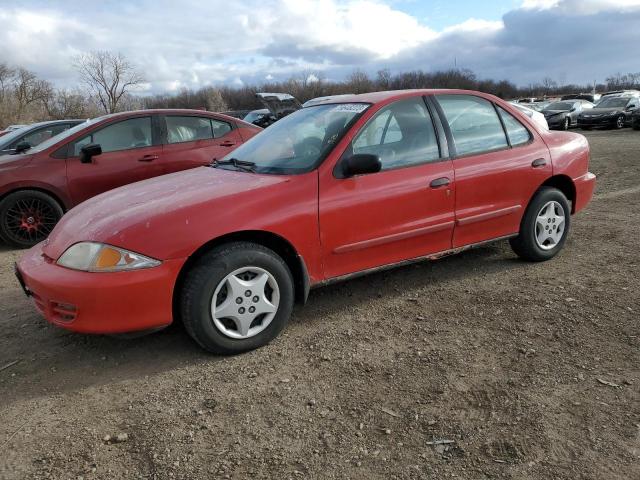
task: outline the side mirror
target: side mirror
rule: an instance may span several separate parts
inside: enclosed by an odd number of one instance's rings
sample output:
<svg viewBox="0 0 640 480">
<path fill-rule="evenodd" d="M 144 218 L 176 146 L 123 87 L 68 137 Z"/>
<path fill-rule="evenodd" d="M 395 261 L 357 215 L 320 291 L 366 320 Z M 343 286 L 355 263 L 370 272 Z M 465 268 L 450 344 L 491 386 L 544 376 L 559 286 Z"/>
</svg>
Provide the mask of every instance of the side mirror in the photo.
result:
<svg viewBox="0 0 640 480">
<path fill-rule="evenodd" d="M 381 161 L 378 155 L 370 154 L 356 154 L 341 160 L 339 172 L 341 174 L 341 178 L 346 178 L 365 174 L 376 173 L 380 171 L 382 167 Z"/>
<path fill-rule="evenodd" d="M 15 153 L 18 154 L 23 153 L 30 149 L 31 145 L 27 142 L 25 141 L 21 141 L 23 142 L 18 143 L 15 148 Z"/>
<path fill-rule="evenodd" d="M 81 163 L 92 163 L 92 157 L 97 156 L 102 154 L 101 144 L 88 144 L 81 148 L 80 159 Z"/>
</svg>

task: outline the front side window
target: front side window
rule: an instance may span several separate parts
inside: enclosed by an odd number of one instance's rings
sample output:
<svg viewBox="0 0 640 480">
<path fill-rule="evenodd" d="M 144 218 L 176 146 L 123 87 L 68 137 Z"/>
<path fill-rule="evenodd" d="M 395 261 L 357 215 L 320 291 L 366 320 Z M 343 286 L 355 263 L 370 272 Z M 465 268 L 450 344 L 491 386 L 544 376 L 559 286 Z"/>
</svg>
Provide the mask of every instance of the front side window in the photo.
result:
<svg viewBox="0 0 640 480">
<path fill-rule="evenodd" d="M 436 98 L 443 111 L 452 134 L 456 151 L 458 156 L 483 153 L 503 149 L 508 147 L 507 139 L 499 118 L 492 103 L 484 99 L 470 95 L 438 95 Z"/>
<path fill-rule="evenodd" d="M 396 102 L 382 109 L 363 128 L 352 143 L 352 154 L 358 154 L 365 153 L 378 155 L 381 161 L 383 170 L 385 170 L 438 160 L 440 156 L 439 146 L 430 114 L 422 98 L 418 97 Z"/>
<path fill-rule="evenodd" d="M 92 143 L 100 145 L 103 153 L 146 147 L 152 146 L 152 136 L 151 117 L 139 117 L 126 120 L 109 125 L 86 136 L 75 142 L 73 152 L 75 157 L 79 155 L 82 147 Z"/>
<path fill-rule="evenodd" d="M 516 146 L 528 143 L 531 139 L 531 134 L 523 124 L 512 115 L 500 107 L 497 107 L 505 127 L 511 146 Z"/>
<path fill-rule="evenodd" d="M 220 161 L 236 159 L 242 162 L 252 162 L 255 172 L 271 174 L 296 174 L 308 172 L 316 168 L 358 118 L 370 105 L 362 103 L 345 103 L 341 104 L 328 104 L 306 107 L 286 116 L 250 139 Z M 232 168 L 227 165 L 220 168 Z"/>
</svg>

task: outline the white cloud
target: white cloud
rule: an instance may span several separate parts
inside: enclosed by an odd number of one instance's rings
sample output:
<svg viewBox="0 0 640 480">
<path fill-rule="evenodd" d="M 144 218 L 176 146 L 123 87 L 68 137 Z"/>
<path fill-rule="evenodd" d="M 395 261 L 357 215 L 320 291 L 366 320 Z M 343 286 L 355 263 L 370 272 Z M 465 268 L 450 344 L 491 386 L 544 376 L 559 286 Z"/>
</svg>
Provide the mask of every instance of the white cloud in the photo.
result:
<svg viewBox="0 0 640 480">
<path fill-rule="evenodd" d="M 500 22 L 474 18 L 438 31 L 397 8 L 398 3 L 392 0 L 250 0 L 240 2 L 217 0 L 138 0 L 134 2 L 107 2 L 23 0 L 11 7 L 4 1 L 0 6 L 0 59 L 11 64 L 24 66 L 62 86 L 73 86 L 78 79 L 71 66 L 71 58 L 82 51 L 104 49 L 122 52 L 144 72 L 147 81 L 140 91 L 156 92 L 223 83 L 237 85 L 288 78 L 303 71 L 321 73 L 321 78 L 341 78 L 355 68 L 371 72 L 388 67 L 396 72 L 401 70 L 450 68 L 456 59 L 458 65 L 475 69 L 479 75 L 511 79 L 522 84 L 548 75 L 572 81 L 600 79 L 607 74 L 638 69 L 629 62 L 640 41 L 640 0 L 523 0 L 520 7 L 506 14 Z"/>
</svg>

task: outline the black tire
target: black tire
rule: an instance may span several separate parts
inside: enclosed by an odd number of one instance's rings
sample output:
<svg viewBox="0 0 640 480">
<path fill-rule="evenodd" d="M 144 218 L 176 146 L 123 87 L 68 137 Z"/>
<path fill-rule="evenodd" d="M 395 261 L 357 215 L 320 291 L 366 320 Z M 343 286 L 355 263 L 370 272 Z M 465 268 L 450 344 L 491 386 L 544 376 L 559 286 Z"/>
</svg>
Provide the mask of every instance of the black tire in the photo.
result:
<svg viewBox="0 0 640 480">
<path fill-rule="evenodd" d="M 549 260 L 559 253 L 563 247 L 570 229 L 571 215 L 570 216 L 571 208 L 565 195 L 558 189 L 551 187 L 542 187 L 534 196 L 529 204 L 521 222 L 520 231 L 518 236 L 510 239 L 510 243 L 513 250 L 518 256 L 527 261 L 538 262 Z M 565 222 L 564 231 L 560 240 L 554 247 L 548 250 L 541 248 L 536 240 L 536 220 L 542 208 L 551 201 L 556 201 L 564 211 Z"/>
<path fill-rule="evenodd" d="M 59 203 L 51 196 L 43 192 L 35 190 L 20 190 L 7 195 L 0 203 L 0 238 L 8 245 L 19 248 L 28 248 L 44 240 L 61 218 L 64 212 Z"/>
<path fill-rule="evenodd" d="M 584 126 L 580 128 L 583 130 L 588 131 L 592 130 L 592 127 L 586 127 Z"/>
<path fill-rule="evenodd" d="M 638 120 L 633 122 L 632 127 L 635 130 L 640 130 L 640 120 Z"/>
<path fill-rule="evenodd" d="M 566 116 L 563 122 L 562 128 L 564 131 L 568 131 L 570 129 L 571 123 L 570 118 Z"/>
<path fill-rule="evenodd" d="M 278 335 L 286 325 L 292 312 L 294 301 L 294 285 L 291 273 L 283 259 L 271 250 L 261 245 L 247 242 L 234 242 L 217 247 L 203 256 L 186 274 L 179 300 L 181 318 L 189 335 L 204 349 L 215 354 L 232 355 L 252 350 L 266 345 Z M 247 266 L 257 267 L 266 271 L 274 277 L 279 290 L 279 305 L 274 317 L 264 330 L 252 337 L 241 339 L 235 339 L 223 333 L 214 323 L 211 311 L 213 296 L 219 284 L 232 272 Z"/>
<path fill-rule="evenodd" d="M 625 118 L 624 116 L 620 116 L 616 118 L 615 128 L 617 129 L 621 129 L 624 128 L 626 123 Z"/>
</svg>

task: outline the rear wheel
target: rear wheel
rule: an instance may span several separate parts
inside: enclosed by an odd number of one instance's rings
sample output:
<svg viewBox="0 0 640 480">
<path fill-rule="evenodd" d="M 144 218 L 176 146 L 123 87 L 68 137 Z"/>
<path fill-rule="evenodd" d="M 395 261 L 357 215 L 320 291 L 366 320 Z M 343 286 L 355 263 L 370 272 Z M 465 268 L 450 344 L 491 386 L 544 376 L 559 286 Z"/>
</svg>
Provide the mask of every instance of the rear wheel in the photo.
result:
<svg viewBox="0 0 640 480">
<path fill-rule="evenodd" d="M 63 215 L 63 210 L 56 200 L 45 193 L 35 190 L 22 190 L 7 195 L 0 203 L 0 238 L 9 245 L 20 248 L 30 247 L 40 242 L 46 238 Z"/>
<path fill-rule="evenodd" d="M 294 304 L 294 291 L 292 275 L 284 260 L 271 250 L 260 245 L 247 242 L 235 242 L 216 248 L 201 258 L 195 266 L 187 273 L 180 299 L 180 310 L 183 322 L 188 332 L 196 342 L 208 351 L 219 354 L 233 354 L 245 352 L 265 345 L 277 336 L 288 322 Z"/>
<path fill-rule="evenodd" d="M 570 208 L 568 200 L 560 190 L 550 187 L 543 187 L 536 194 L 529 205 L 522 220 L 519 235 L 510 240 L 511 247 L 517 255 L 526 260 L 539 262 L 551 259 L 563 248 L 569 231 L 570 223 Z"/>
<path fill-rule="evenodd" d="M 636 120 L 635 119 L 632 125 L 632 126 L 634 130 L 640 130 L 640 119 Z"/>
</svg>

